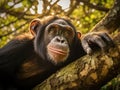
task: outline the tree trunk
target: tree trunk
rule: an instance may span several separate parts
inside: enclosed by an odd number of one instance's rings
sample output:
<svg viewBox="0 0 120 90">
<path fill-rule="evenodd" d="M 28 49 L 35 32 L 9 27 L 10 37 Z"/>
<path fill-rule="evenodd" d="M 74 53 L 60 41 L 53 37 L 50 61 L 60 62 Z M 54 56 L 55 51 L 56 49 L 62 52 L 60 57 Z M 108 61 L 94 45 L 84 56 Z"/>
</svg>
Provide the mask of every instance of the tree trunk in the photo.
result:
<svg viewBox="0 0 120 90">
<path fill-rule="evenodd" d="M 114 38 L 115 45 L 116 46 L 111 48 L 106 52 L 108 53 L 103 53 L 102 51 L 96 52 L 91 56 L 87 55 L 77 60 L 60 70 L 56 73 L 54 74 L 46 80 L 40 84 L 35 87 L 34 90 L 97 90 L 101 88 L 101 86 L 105 84 L 119 73 L 120 69 L 120 32 L 117 37 Z M 110 33 L 116 30 L 120 25 L 120 0 L 116 0 L 114 5 L 113 7 L 103 19 L 91 30 L 94 31 L 98 31 L 105 30 L 109 32 Z"/>
</svg>

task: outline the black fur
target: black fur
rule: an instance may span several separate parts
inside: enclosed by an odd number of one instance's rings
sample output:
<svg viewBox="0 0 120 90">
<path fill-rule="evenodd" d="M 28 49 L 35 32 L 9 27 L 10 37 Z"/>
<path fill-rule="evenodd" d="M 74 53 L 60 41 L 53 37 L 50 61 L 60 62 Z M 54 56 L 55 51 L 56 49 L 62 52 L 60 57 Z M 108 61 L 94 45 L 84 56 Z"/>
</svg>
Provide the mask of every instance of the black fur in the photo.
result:
<svg viewBox="0 0 120 90">
<path fill-rule="evenodd" d="M 48 59 L 46 55 L 46 48 L 45 41 L 43 41 L 44 37 L 44 33 L 45 27 L 57 19 L 60 19 L 57 17 L 52 17 L 52 19 L 48 20 L 42 22 L 42 24 L 39 28 L 39 29 L 35 38 L 29 38 L 29 36 L 26 36 L 19 39 L 17 38 L 11 41 L 6 45 L 2 48 L 0 50 L 0 85 L 1 89 L 11 89 L 15 90 L 19 89 L 24 90 L 22 89 L 28 90 L 32 88 L 36 85 L 43 81 L 45 79 L 50 75 L 61 67 L 62 67 L 71 62 L 84 55 L 85 55 L 85 53 L 81 45 L 80 39 L 77 37 L 77 33 L 74 26 L 67 20 L 62 18 L 64 20 L 71 26 L 73 27 L 75 34 L 74 39 L 70 47 L 70 53 L 68 59 L 63 63 L 57 66 L 50 62 L 50 60 L 45 60 Z M 28 76 L 28 78 L 22 79 L 20 79 L 18 78 L 22 71 L 21 70 L 21 66 L 27 62 L 34 62 L 35 65 L 32 66 L 36 66 L 33 68 L 36 68 L 36 73 L 38 69 L 43 71 L 34 75 Z M 31 69 L 29 72 L 27 71 L 23 71 L 29 73 L 33 72 L 32 71 Z M 37 50 L 37 54 L 36 52 Z M 33 71 L 35 71 L 34 69 Z"/>
</svg>

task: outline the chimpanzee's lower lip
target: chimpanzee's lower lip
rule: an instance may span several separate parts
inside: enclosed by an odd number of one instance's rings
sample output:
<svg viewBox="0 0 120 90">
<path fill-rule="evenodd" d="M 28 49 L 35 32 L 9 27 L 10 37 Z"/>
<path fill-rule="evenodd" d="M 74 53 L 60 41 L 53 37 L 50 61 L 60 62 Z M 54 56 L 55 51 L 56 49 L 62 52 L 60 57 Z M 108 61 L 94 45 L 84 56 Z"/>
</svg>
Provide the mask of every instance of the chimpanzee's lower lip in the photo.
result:
<svg viewBox="0 0 120 90">
<path fill-rule="evenodd" d="M 67 51 L 63 51 L 63 50 L 56 48 L 50 47 L 47 49 L 54 53 L 56 53 L 62 55 L 67 55 L 68 52 Z"/>
</svg>

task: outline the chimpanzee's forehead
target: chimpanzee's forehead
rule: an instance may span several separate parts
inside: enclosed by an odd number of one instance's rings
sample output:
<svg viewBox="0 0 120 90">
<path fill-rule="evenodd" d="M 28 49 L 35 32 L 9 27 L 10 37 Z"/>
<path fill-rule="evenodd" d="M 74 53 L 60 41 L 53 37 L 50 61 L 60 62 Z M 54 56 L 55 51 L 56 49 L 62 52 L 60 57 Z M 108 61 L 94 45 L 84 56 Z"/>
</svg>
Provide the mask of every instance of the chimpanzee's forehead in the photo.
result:
<svg viewBox="0 0 120 90">
<path fill-rule="evenodd" d="M 61 19 L 58 19 L 53 22 L 56 23 L 64 25 L 68 25 L 68 24 L 65 20 Z"/>
</svg>

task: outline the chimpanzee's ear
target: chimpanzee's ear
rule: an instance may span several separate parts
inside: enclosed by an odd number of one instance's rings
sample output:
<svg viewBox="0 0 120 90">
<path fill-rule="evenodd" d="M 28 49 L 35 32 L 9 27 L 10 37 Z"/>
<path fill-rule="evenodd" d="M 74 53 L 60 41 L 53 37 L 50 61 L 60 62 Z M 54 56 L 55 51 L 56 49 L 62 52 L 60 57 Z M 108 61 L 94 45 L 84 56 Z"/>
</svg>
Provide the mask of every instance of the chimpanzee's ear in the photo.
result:
<svg viewBox="0 0 120 90">
<path fill-rule="evenodd" d="M 41 24 L 40 19 L 36 19 L 32 20 L 29 27 L 30 29 L 30 31 L 34 37 L 37 33 L 38 28 L 42 25 Z"/>
<path fill-rule="evenodd" d="M 80 40 L 81 37 L 81 33 L 79 32 L 77 32 L 77 35 Z"/>
</svg>

